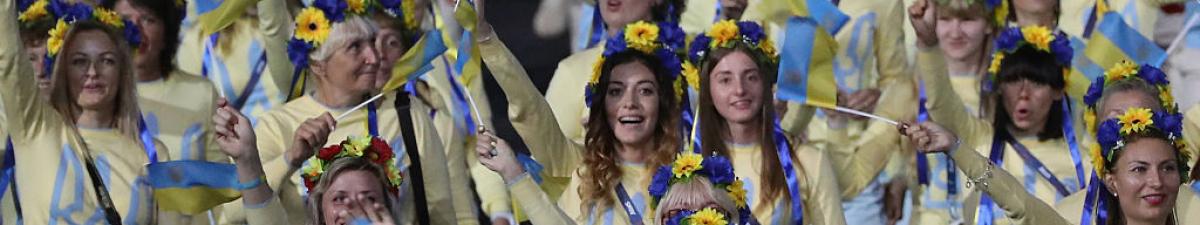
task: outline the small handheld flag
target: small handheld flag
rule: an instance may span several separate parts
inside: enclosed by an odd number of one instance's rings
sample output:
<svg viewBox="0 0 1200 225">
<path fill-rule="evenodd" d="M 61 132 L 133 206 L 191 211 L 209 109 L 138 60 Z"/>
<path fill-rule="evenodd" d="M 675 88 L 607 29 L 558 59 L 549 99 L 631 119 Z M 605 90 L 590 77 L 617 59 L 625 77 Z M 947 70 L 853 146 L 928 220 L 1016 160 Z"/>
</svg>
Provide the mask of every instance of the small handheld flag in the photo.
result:
<svg viewBox="0 0 1200 225">
<path fill-rule="evenodd" d="M 231 164 L 216 163 L 203 161 L 172 161 L 149 164 L 147 167 L 149 172 L 149 182 L 154 191 L 154 197 L 160 209 L 168 211 L 174 211 L 192 215 L 200 213 L 217 206 L 240 198 L 242 186 L 236 176 L 236 166 Z"/>
</svg>

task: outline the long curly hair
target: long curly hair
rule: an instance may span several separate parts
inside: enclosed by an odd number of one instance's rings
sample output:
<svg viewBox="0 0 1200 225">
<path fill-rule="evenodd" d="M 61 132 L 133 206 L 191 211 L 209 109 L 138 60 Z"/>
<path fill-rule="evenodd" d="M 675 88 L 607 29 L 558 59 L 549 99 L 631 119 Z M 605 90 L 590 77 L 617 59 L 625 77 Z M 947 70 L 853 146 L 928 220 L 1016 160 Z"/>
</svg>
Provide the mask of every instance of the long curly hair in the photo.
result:
<svg viewBox="0 0 1200 225">
<path fill-rule="evenodd" d="M 611 125 L 607 122 L 608 113 L 604 106 L 608 96 L 602 93 L 606 90 L 614 67 L 629 63 L 636 63 L 649 67 L 654 73 L 657 87 L 658 111 L 654 114 L 658 118 L 651 138 L 653 149 L 646 153 L 645 168 L 656 168 L 670 163 L 674 155 L 680 148 L 681 137 L 679 132 L 680 106 L 673 85 L 672 76 L 656 57 L 634 51 L 627 51 L 608 57 L 603 64 L 597 90 L 595 105 L 590 108 L 588 120 L 585 125 L 585 151 L 583 157 L 584 169 L 577 172 L 583 180 L 578 190 L 582 198 L 581 212 L 589 212 L 592 207 L 605 208 L 615 203 L 611 195 L 623 174 L 619 164 L 620 160 L 617 153 L 618 141 Z M 648 180 L 652 174 L 648 172 L 643 179 Z"/>
<path fill-rule="evenodd" d="M 730 132 L 725 118 L 720 115 L 713 103 L 711 80 L 710 76 L 718 62 L 725 57 L 735 52 L 740 52 L 748 55 L 756 62 L 763 86 L 761 95 L 764 99 L 758 115 L 758 119 L 761 136 L 759 142 L 761 149 L 760 153 L 763 161 L 760 165 L 759 179 L 762 184 L 758 199 L 774 199 L 780 196 L 787 187 L 783 169 L 776 151 L 777 147 L 772 122 L 776 115 L 774 105 L 769 97 L 773 95 L 773 91 L 770 87 L 774 87 L 776 66 L 761 53 L 752 50 L 742 42 L 731 48 L 723 48 L 715 49 L 706 57 L 701 65 L 699 123 L 701 139 L 704 144 L 703 154 L 707 156 L 716 154 L 727 156 L 731 155 L 729 147 L 725 145 L 726 140 L 730 139 Z M 758 207 L 769 206 L 769 201 L 759 201 Z"/>
</svg>

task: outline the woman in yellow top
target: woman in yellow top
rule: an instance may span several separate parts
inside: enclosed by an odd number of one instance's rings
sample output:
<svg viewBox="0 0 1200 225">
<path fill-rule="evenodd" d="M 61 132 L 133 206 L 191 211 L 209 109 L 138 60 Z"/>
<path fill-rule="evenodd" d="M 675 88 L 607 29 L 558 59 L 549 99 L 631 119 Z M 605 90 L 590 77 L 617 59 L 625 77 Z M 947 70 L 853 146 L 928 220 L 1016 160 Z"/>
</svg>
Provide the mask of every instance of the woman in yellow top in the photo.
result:
<svg viewBox="0 0 1200 225">
<path fill-rule="evenodd" d="M 0 151 L 0 224 L 16 224 L 20 217 L 18 207 L 19 200 L 16 195 L 15 182 L 13 184 L 15 160 L 12 153 L 14 149 L 6 128 L 7 124 L 4 114 L 0 113 L 0 138 L 5 138 L 1 143 L 4 147 Z M 31 2 L 26 5 L 19 5 L 20 37 L 31 65 L 41 65 L 45 59 L 46 49 L 46 42 L 49 31 L 53 26 L 55 21 L 49 15 L 41 15 L 36 18 L 30 17 L 37 14 L 46 8 L 30 10 L 34 4 Z M 33 76 L 37 77 L 39 95 L 44 99 L 48 99 L 49 85 L 49 76 L 44 76 L 43 67 L 35 66 Z M 0 104 L 0 111 L 4 106 Z"/>
<path fill-rule="evenodd" d="M 563 134 L 567 136 L 570 140 L 581 144 L 585 143 L 586 129 L 586 119 L 589 115 L 584 96 L 589 77 L 593 69 L 593 64 L 603 53 L 605 44 L 601 43 L 595 47 L 575 53 L 560 61 L 552 79 L 545 93 L 545 99 L 552 107 L 554 116 Z M 597 6 L 606 28 L 607 39 L 618 38 L 617 34 L 629 24 L 638 21 L 669 22 L 678 22 L 685 7 L 684 1 L 680 0 L 635 1 L 628 0 L 597 0 Z"/>
<path fill-rule="evenodd" d="M 758 221 L 767 224 L 845 224 L 841 204 L 841 193 L 830 162 L 822 147 L 802 144 L 788 140 L 779 125 L 772 99 L 777 56 L 771 43 L 756 22 L 743 22 L 723 21 L 714 25 L 706 35 L 698 36 L 692 43 L 690 57 L 699 62 L 699 72 L 689 74 L 689 83 L 698 84 L 700 94 L 697 118 L 699 134 L 703 155 L 719 155 L 731 157 L 736 175 L 745 179 L 749 195 L 748 203 Z"/>
<path fill-rule="evenodd" d="M 279 189 L 280 200 L 287 210 L 289 224 L 303 224 L 312 220 L 305 217 L 300 176 L 294 173 L 316 149 L 327 144 L 327 140 L 338 140 L 354 136 L 375 136 L 392 143 L 397 155 L 408 155 L 407 161 L 400 160 L 398 166 L 426 179 L 405 184 L 404 193 L 398 203 L 402 212 L 415 223 L 456 224 L 449 193 L 442 191 L 450 189 L 446 167 L 441 143 L 427 116 L 418 112 L 426 112 L 429 108 L 418 101 L 410 101 L 407 93 L 389 94 L 378 104 L 364 104 L 376 90 L 375 85 L 379 57 L 374 45 L 377 30 L 375 24 L 363 14 L 369 5 L 358 5 L 335 1 L 315 1 L 313 6 L 306 7 L 296 17 L 295 33 L 289 42 L 288 54 L 296 70 L 306 72 L 314 82 L 315 92 L 296 99 L 263 115 L 255 126 L 260 154 L 263 160 L 268 182 Z M 392 121 L 411 122 L 410 128 Z M 348 114 L 336 121 L 332 115 Z M 357 105 L 366 105 L 360 110 L 350 111 Z M 272 0 L 276 4 L 283 4 L 283 0 Z M 410 148 L 406 141 L 414 142 Z M 425 194 L 406 194 L 414 192 Z"/>
<path fill-rule="evenodd" d="M 963 145 L 990 156 L 1000 167 L 1022 178 L 1027 191 L 1048 204 L 1086 187 L 1085 171 L 1092 166 L 1081 149 L 1066 103 L 1067 71 L 1072 53 L 1065 35 L 1040 26 L 1006 29 L 999 34 L 996 43 L 997 51 L 988 70 L 997 94 L 993 97 L 996 103 L 996 112 L 992 121 L 976 118 L 968 114 L 959 96 L 952 91 L 941 56 L 934 47 L 939 41 L 933 31 L 933 8 L 926 5 L 910 8 L 910 15 L 919 40 L 918 63 L 928 98 L 929 115 L 936 123 L 948 125 L 950 130 L 963 137 Z M 1003 211 L 994 207 L 991 197 L 970 193 L 964 201 L 964 221 L 976 221 L 975 215 L 979 215 L 978 223 L 1005 223 L 1000 218 Z"/>
<path fill-rule="evenodd" d="M 38 209 L 24 211 L 24 221 L 33 224 L 98 222 L 103 221 L 115 224 L 149 224 L 156 216 L 152 198 L 142 176 L 144 164 L 165 160 L 169 157 L 154 150 L 165 148 L 154 139 L 141 139 L 138 134 L 138 112 L 133 71 L 126 38 L 121 33 L 137 32 L 118 28 L 135 29 L 130 22 L 124 21 L 113 11 L 100 8 L 90 9 L 88 5 L 50 2 L 68 10 L 55 12 L 61 17 L 47 42 L 54 68 L 46 72 L 54 78 L 49 104 L 38 97 L 32 69 L 17 42 L 5 42 L 0 49 L 0 89 L 9 90 L 2 96 L 7 127 L 14 142 L 18 185 L 22 209 Z M 0 20 L 0 34 L 9 35 L 8 39 L 17 40 L 17 22 L 11 18 Z M 1 1 L 0 14 L 12 15 L 16 14 L 13 1 Z"/>
<path fill-rule="evenodd" d="M 214 111 L 218 94 L 210 81 L 201 77 L 188 74 L 176 69 L 174 62 L 180 39 L 176 38 L 183 19 L 179 9 L 173 1 L 136 0 L 105 1 L 106 7 L 111 7 L 124 17 L 128 18 L 140 28 L 143 41 L 134 55 L 134 72 L 138 79 L 139 102 L 147 128 L 152 136 L 163 141 L 168 147 L 165 152 L 173 159 L 184 160 L 227 161 L 227 156 L 218 151 L 212 138 L 212 126 L 211 117 Z"/>
<path fill-rule="evenodd" d="M 1002 168 L 993 170 L 993 165 L 978 153 L 956 150 L 961 142 L 955 134 L 934 123 L 926 123 L 909 128 L 908 133 L 917 145 L 930 152 L 948 152 L 968 176 L 974 177 L 969 183 L 997 197 L 995 202 L 1009 212 L 1008 217 L 1018 224 L 1145 224 L 1164 225 L 1193 223 L 1179 218 L 1188 216 L 1180 211 L 1177 198 L 1195 198 L 1184 193 L 1191 193 L 1179 188 L 1187 179 L 1186 157 L 1182 150 L 1183 145 L 1181 124 L 1182 117 L 1176 113 L 1152 110 L 1148 108 L 1130 108 L 1116 118 L 1104 120 L 1098 129 L 1097 138 L 1101 145 L 1092 148 L 1097 166 L 1093 177 L 1096 187 L 1087 192 L 1085 201 L 1078 202 L 1074 209 L 1084 209 L 1083 214 L 1077 222 L 1062 216 L 1069 216 L 1070 212 L 1056 213 L 1048 203 L 1034 200 L 1034 196 L 1022 191 L 1018 180 Z"/>
<path fill-rule="evenodd" d="M 645 188 L 653 168 L 667 164 L 681 145 L 679 120 L 682 82 L 678 79 L 681 68 L 679 56 L 672 51 L 683 47 L 683 31 L 676 26 L 669 24 L 655 24 L 642 21 L 627 26 L 606 44 L 603 61 L 594 62 L 586 98 L 596 106 L 590 108 L 586 144 L 579 144 L 569 139 L 554 121 L 549 102 L 542 99 L 511 53 L 496 39 L 486 23 L 481 23 L 479 46 L 484 59 L 507 96 L 511 122 L 528 146 L 534 159 L 543 159 L 544 170 L 540 172 L 517 168 L 515 173 L 501 173 L 517 203 L 535 224 L 561 224 L 566 221 L 582 224 L 647 224 L 651 218 L 646 215 L 649 198 Z M 570 177 L 570 182 L 561 197 L 547 197 L 528 176 L 518 176 L 527 172 L 530 176 L 551 177 Z M 490 149 L 497 139 L 484 131 L 477 142 L 477 148 Z M 486 166 L 493 154 L 482 154 L 479 159 Z M 551 199 L 557 199 L 557 207 L 553 206 Z"/>
</svg>

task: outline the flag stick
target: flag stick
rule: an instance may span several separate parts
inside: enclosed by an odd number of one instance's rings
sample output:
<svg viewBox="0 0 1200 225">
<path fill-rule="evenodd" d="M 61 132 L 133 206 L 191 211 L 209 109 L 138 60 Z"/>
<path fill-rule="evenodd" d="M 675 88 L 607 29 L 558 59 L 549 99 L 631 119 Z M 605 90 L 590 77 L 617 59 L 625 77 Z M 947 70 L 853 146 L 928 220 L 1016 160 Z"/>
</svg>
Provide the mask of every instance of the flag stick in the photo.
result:
<svg viewBox="0 0 1200 225">
<path fill-rule="evenodd" d="M 882 121 L 896 126 L 900 126 L 900 123 L 894 120 L 886 118 L 876 115 L 852 109 L 841 107 L 827 103 L 810 101 L 805 103 L 808 105 L 839 111 L 840 112 L 852 114 L 869 118 Z"/>
<path fill-rule="evenodd" d="M 1166 51 L 1166 55 L 1170 55 L 1178 46 L 1181 41 L 1188 35 L 1185 35 L 1189 32 L 1190 28 L 1194 26 L 1200 18 L 1200 14 L 1195 14 L 1197 15 L 1192 15 L 1182 28 L 1170 45 Z"/>
<path fill-rule="evenodd" d="M 384 93 L 380 93 L 366 101 L 342 113 L 336 117 L 335 116 L 335 120 L 341 120 L 345 117 L 349 115 L 351 113 L 366 106 L 379 99 L 384 96 Z"/>
</svg>

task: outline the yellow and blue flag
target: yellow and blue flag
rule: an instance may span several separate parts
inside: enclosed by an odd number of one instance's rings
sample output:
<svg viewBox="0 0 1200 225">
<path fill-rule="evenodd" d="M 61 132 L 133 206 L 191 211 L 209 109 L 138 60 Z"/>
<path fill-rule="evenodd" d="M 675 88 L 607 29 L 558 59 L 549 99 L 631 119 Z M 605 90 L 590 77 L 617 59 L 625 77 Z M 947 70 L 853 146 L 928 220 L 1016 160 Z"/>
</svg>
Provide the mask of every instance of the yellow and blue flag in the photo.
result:
<svg viewBox="0 0 1200 225">
<path fill-rule="evenodd" d="M 1129 61 L 1139 65 L 1145 64 L 1160 67 L 1166 59 L 1167 53 L 1152 41 L 1127 24 L 1123 17 L 1116 12 L 1096 10 L 1101 14 L 1099 22 L 1095 26 L 1085 45 L 1081 39 L 1072 38 L 1071 43 L 1077 54 L 1085 57 L 1075 57 L 1072 63 L 1073 70 L 1069 78 L 1068 95 L 1073 96 L 1084 96 L 1092 80 L 1103 75 L 1105 68 L 1123 61 Z M 1097 5 L 1098 9 L 1104 5 Z"/>
<path fill-rule="evenodd" d="M 432 69 L 430 62 L 447 50 L 446 45 L 444 41 L 440 30 L 432 30 L 425 33 L 420 40 L 416 43 L 395 63 L 392 72 L 392 76 L 385 85 L 382 91 L 387 92 L 393 91 L 398 89 L 419 76 L 412 76 L 415 74 L 422 74 Z"/>
<path fill-rule="evenodd" d="M 206 211 L 214 207 L 240 198 L 241 194 L 239 189 L 240 185 L 236 176 L 236 166 L 231 164 L 184 160 L 153 163 L 148 165 L 149 182 L 154 191 L 154 197 L 160 209 L 192 215 Z"/>
<path fill-rule="evenodd" d="M 831 108 L 836 106 L 837 86 L 834 76 L 833 61 L 837 48 L 837 44 L 833 37 L 815 19 L 807 17 L 792 17 L 787 22 L 786 35 L 780 55 L 780 62 L 778 74 L 778 84 L 777 98 L 822 107 Z"/>
<path fill-rule="evenodd" d="M 247 8 L 256 4 L 260 0 L 192 0 L 192 12 L 188 14 L 198 15 L 198 19 L 201 31 L 203 36 L 207 36 L 217 32 L 232 24 L 245 13 Z"/>
</svg>

